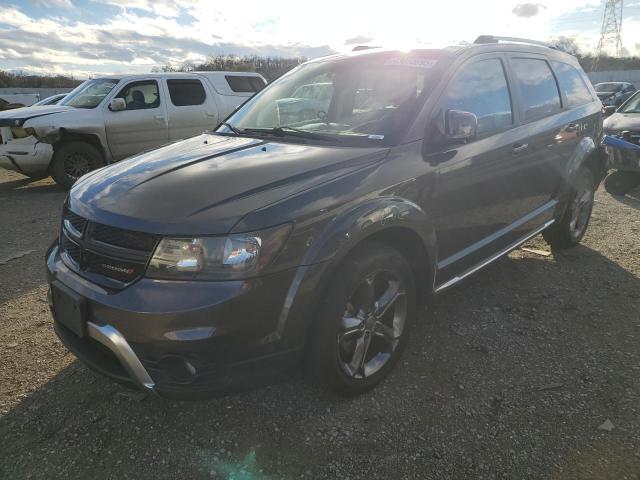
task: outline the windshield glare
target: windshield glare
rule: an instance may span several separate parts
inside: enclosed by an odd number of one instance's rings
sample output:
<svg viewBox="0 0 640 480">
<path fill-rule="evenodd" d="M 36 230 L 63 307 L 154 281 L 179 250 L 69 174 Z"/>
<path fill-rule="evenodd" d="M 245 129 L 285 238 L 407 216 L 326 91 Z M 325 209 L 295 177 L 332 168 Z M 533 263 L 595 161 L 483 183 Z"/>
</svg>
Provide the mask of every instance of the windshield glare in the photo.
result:
<svg viewBox="0 0 640 480">
<path fill-rule="evenodd" d="M 318 133 L 343 142 L 353 141 L 380 142 L 389 140 L 412 120 L 424 100 L 427 91 L 426 84 L 436 60 L 399 55 L 392 57 L 369 59 L 345 59 L 306 64 L 283 76 L 252 99 L 229 119 L 228 123 L 240 131 L 256 129 L 265 131 L 287 127 L 300 131 Z"/>
<path fill-rule="evenodd" d="M 93 79 L 85 82 L 68 94 L 59 104 L 79 108 L 94 108 L 99 105 L 102 101 L 116 85 L 119 80 L 115 79 Z"/>
<path fill-rule="evenodd" d="M 640 113 L 640 94 L 636 94 L 627 101 L 624 105 L 618 112 L 625 113 Z"/>
</svg>

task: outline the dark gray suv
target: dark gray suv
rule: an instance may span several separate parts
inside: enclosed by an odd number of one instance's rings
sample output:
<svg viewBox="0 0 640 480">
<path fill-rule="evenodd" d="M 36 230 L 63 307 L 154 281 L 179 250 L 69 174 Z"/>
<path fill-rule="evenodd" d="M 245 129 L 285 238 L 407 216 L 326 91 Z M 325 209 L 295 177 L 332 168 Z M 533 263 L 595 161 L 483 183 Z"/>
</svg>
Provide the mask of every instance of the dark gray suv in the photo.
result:
<svg viewBox="0 0 640 480">
<path fill-rule="evenodd" d="M 388 374 L 405 346 L 418 304 L 452 286 L 540 232 L 555 249 L 578 244 L 586 230 L 603 165 L 599 144 L 602 126 L 601 103 L 575 58 L 554 49 L 527 41 L 484 36 L 468 46 L 406 52 L 369 49 L 317 59 L 299 66 L 254 96 L 214 131 L 146 153 L 85 175 L 72 189 L 64 206 L 60 236 L 46 255 L 55 330 L 65 345 L 90 366 L 115 379 L 171 396 L 197 396 L 228 388 L 270 368 L 295 365 L 302 357 L 318 377 L 340 392 L 355 394 L 372 387 Z"/>
</svg>

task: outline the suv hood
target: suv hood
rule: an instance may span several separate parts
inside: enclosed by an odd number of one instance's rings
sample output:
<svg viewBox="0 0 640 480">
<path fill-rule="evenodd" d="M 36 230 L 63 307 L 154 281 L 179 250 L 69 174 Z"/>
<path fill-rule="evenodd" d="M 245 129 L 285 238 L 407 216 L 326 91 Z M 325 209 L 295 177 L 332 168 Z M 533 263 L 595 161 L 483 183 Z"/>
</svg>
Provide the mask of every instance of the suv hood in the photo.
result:
<svg viewBox="0 0 640 480">
<path fill-rule="evenodd" d="M 0 112 L 0 126 L 23 126 L 26 121 L 33 118 L 46 116 L 59 113 L 68 112 L 78 112 L 79 109 L 73 107 L 52 105 L 50 106 L 46 106 L 24 107 Z"/>
<path fill-rule="evenodd" d="M 614 114 L 605 119 L 603 126 L 605 131 L 623 131 L 625 130 L 636 131 L 640 130 L 640 114 L 630 113 L 614 113 Z"/>
<path fill-rule="evenodd" d="M 82 178 L 71 190 L 69 200 L 71 209 L 76 213 L 97 222 L 132 230 L 169 235 L 227 234 L 239 220 L 248 213 L 383 159 L 389 148 L 365 148 L 322 146 L 213 134 L 204 134 L 129 159 L 93 172 Z M 271 225 L 255 225 L 255 229 L 266 227 Z"/>
</svg>

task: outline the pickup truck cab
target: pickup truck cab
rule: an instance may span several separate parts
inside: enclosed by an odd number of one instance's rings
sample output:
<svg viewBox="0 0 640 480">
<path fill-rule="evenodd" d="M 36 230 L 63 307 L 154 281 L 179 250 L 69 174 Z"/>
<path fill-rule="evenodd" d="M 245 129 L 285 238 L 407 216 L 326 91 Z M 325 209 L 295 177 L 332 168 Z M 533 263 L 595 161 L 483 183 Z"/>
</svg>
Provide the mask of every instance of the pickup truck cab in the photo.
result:
<svg viewBox="0 0 640 480">
<path fill-rule="evenodd" d="M 0 167 L 17 171 L 33 178 L 41 178 L 51 175 L 59 185 L 68 188 L 83 174 L 105 165 L 166 144 L 193 136 L 214 128 L 241 104 L 266 85 L 265 79 L 257 73 L 239 72 L 192 72 L 188 73 L 160 73 L 144 75 L 113 76 L 88 80 L 71 92 L 57 105 L 23 108 L 0 113 Z"/>
</svg>

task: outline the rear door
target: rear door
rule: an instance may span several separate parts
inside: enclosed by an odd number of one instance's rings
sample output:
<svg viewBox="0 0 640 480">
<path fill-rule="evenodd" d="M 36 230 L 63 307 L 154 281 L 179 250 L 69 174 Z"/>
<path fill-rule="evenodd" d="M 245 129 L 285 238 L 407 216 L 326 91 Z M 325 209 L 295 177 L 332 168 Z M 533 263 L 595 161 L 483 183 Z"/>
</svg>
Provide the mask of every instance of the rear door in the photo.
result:
<svg viewBox="0 0 640 480">
<path fill-rule="evenodd" d="M 214 98 L 214 93 L 206 87 L 204 82 L 199 78 L 194 76 L 185 76 L 184 78 L 174 77 L 164 79 L 168 102 L 168 118 L 169 140 L 176 140 L 185 139 L 217 127 L 221 119 Z"/>
<path fill-rule="evenodd" d="M 571 131 L 569 118 L 564 111 L 557 82 L 547 58 L 541 55 L 531 54 L 521 55 L 511 55 L 509 61 L 514 92 L 517 98 L 522 123 L 528 126 L 531 136 L 528 142 L 530 153 L 526 167 L 526 176 L 528 181 L 523 184 L 521 195 L 527 199 L 530 211 L 553 200 L 561 185 L 562 175 L 566 165 L 566 150 L 575 139 L 575 132 Z"/>
<path fill-rule="evenodd" d="M 457 110 L 474 113 L 478 119 L 478 129 L 476 139 L 464 144 L 451 143 L 438 133 L 444 127 L 436 129 L 435 136 L 427 144 L 426 161 L 439 164 L 439 178 L 434 200 L 438 241 L 438 283 L 442 284 L 453 277 L 473 267 L 515 241 L 524 229 L 529 228 L 531 208 L 529 200 L 521 193 L 527 184 L 526 171 L 530 161 L 529 132 L 527 126 L 519 126 L 516 107 L 507 78 L 505 58 L 497 53 L 478 56 L 468 61 L 457 70 L 444 93 L 437 110 L 440 123 L 444 122 L 447 110 Z"/>
<path fill-rule="evenodd" d="M 166 119 L 165 103 L 162 97 L 160 86 L 156 78 L 131 81 L 122 86 L 114 98 L 121 98 L 125 100 L 126 109 L 121 111 L 110 111 L 108 103 L 104 108 L 105 127 L 109 148 L 115 160 L 119 160 L 146 150 L 160 146 L 167 143 L 168 137 Z"/>
</svg>

